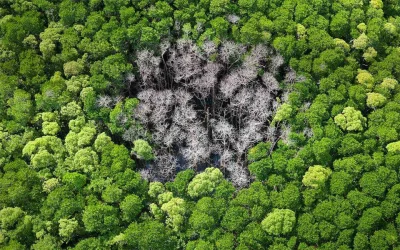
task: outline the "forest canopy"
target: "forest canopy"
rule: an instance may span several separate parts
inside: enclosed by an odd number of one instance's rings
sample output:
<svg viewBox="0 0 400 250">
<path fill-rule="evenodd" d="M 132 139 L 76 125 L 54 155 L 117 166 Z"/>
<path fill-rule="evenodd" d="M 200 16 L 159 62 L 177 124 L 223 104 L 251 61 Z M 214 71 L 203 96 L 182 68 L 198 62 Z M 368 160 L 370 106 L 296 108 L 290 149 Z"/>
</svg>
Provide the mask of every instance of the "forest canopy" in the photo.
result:
<svg viewBox="0 0 400 250">
<path fill-rule="evenodd" d="M 395 0 L 111 0 L 1 0 L 0 5 L 0 248 L 41 250 L 72 249 L 186 249 L 190 250 L 219 249 L 297 249 L 368 250 L 400 249 L 400 183 L 399 178 L 400 146 L 400 4 Z"/>
</svg>

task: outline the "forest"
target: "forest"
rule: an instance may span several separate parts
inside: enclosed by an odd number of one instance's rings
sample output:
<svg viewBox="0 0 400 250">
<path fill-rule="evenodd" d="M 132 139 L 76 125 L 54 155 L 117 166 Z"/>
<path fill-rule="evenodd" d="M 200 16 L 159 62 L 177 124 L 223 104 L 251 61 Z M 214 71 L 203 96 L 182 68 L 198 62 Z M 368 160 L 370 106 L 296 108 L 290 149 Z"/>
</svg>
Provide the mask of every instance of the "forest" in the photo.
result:
<svg viewBox="0 0 400 250">
<path fill-rule="evenodd" d="M 400 84 L 400 2 L 396 0 L 0 0 L 0 249 L 11 250 L 107 250 L 184 250 L 315 250 L 379 250 L 400 249 Z"/>
</svg>

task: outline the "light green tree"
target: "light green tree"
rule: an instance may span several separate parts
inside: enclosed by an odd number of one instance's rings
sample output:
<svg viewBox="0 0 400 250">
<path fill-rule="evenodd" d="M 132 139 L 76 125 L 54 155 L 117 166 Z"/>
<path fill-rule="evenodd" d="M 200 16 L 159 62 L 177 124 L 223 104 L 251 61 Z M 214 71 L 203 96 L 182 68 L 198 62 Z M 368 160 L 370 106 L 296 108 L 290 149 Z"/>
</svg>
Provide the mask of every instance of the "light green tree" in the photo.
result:
<svg viewBox="0 0 400 250">
<path fill-rule="evenodd" d="M 398 81 L 396 79 L 390 78 L 384 78 L 381 84 L 382 86 L 382 87 L 393 90 L 394 89 L 395 89 L 398 84 Z"/>
<path fill-rule="evenodd" d="M 223 179 L 223 175 L 221 171 L 219 169 L 215 168 L 207 168 L 204 172 L 199 174 L 194 177 L 192 181 L 188 184 L 187 192 L 191 197 L 195 198 L 208 195 L 212 193 L 215 189 L 215 188 Z"/>
<path fill-rule="evenodd" d="M 67 242 L 71 240 L 76 232 L 79 226 L 78 221 L 74 218 L 70 219 L 60 219 L 59 222 L 59 236 L 62 237 L 65 242 Z"/>
<path fill-rule="evenodd" d="M 296 221 L 295 212 L 291 210 L 287 209 L 274 209 L 271 213 L 267 214 L 266 218 L 261 222 L 261 225 L 263 229 L 264 230 L 268 233 L 272 235 L 276 235 L 277 236 L 286 234 L 292 231 Z"/>
<path fill-rule="evenodd" d="M 303 177 L 302 182 L 305 186 L 313 188 L 317 188 L 322 186 L 325 184 L 332 172 L 333 171 L 328 168 L 326 168 L 320 165 L 317 165 L 310 167 Z"/>
<path fill-rule="evenodd" d="M 367 120 L 366 118 L 362 116 L 361 112 L 357 110 L 352 107 L 346 107 L 341 114 L 336 115 L 334 119 L 335 123 L 341 128 L 344 130 L 351 131 L 362 131 Z"/>
<path fill-rule="evenodd" d="M 273 119 L 272 124 L 274 124 L 277 122 L 281 122 L 281 121 L 289 119 L 292 113 L 293 109 L 291 105 L 286 103 L 283 103 L 278 109 Z"/>
<path fill-rule="evenodd" d="M 148 142 L 144 140 L 140 139 L 134 141 L 134 148 L 131 150 L 139 157 L 137 158 L 142 159 L 148 161 L 154 159 L 154 155 L 153 154 L 152 149 Z"/>
<path fill-rule="evenodd" d="M 382 0 L 370 0 L 370 3 L 371 7 L 375 8 L 376 9 L 381 9 L 383 8 L 383 4 Z"/>
<path fill-rule="evenodd" d="M 363 54 L 363 58 L 368 62 L 373 62 L 375 57 L 378 55 L 377 51 L 372 47 L 368 47 L 368 48 Z"/>
<path fill-rule="evenodd" d="M 368 47 L 369 41 L 369 40 L 368 36 L 364 33 L 362 33 L 359 37 L 353 40 L 353 46 L 355 49 L 359 49 L 362 50 Z"/>
<path fill-rule="evenodd" d="M 367 93 L 367 106 L 371 108 L 375 108 L 380 107 L 385 104 L 386 100 L 386 97 L 379 93 Z"/>
<path fill-rule="evenodd" d="M 166 221 L 168 225 L 170 225 L 173 230 L 175 231 L 179 231 L 185 221 L 185 214 L 187 211 L 186 205 L 185 201 L 181 198 L 172 198 L 171 200 L 161 206 L 161 210 L 162 210 L 167 213 L 168 217 Z"/>
<path fill-rule="evenodd" d="M 165 189 L 164 185 L 160 182 L 151 182 L 149 186 L 148 195 L 153 198 L 158 198 L 156 197 L 162 193 L 164 193 Z"/>
<path fill-rule="evenodd" d="M 397 34 L 397 27 L 393 24 L 389 22 L 387 23 L 385 23 L 384 28 L 384 30 L 390 34 L 395 35 Z"/>
<path fill-rule="evenodd" d="M 400 141 L 396 141 L 398 142 L 393 142 L 388 144 L 386 147 L 386 149 L 389 151 L 387 152 L 396 153 L 400 153 Z"/>
<path fill-rule="evenodd" d="M 368 89 L 371 90 L 373 88 L 375 81 L 375 80 L 371 73 L 370 73 L 366 70 L 360 70 L 359 68 L 358 72 L 357 77 L 356 76 L 358 82 L 363 85 Z"/>
</svg>

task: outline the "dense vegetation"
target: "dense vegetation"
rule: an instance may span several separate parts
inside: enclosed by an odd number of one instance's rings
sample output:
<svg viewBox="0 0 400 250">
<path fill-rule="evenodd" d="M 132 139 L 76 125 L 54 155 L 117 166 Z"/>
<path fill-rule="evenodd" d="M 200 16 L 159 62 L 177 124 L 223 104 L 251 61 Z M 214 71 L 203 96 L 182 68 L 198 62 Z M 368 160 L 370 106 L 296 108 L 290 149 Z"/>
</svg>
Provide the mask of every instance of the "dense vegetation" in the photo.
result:
<svg viewBox="0 0 400 250">
<path fill-rule="evenodd" d="M 397 0 L 124 0 L 0 0 L 0 249 L 83 249 L 327 249 L 400 249 L 400 134 L 400 5 Z"/>
</svg>

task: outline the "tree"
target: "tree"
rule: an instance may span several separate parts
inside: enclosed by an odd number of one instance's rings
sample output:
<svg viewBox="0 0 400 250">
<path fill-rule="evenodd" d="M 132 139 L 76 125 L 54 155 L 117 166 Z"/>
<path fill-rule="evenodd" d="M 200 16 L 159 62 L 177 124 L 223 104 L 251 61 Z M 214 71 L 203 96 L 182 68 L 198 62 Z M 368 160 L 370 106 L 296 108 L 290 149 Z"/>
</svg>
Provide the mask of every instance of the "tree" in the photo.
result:
<svg viewBox="0 0 400 250">
<path fill-rule="evenodd" d="M 61 242 L 57 241 L 57 238 L 49 234 L 46 234 L 41 238 L 36 241 L 35 244 L 32 245 L 32 249 L 35 250 L 53 250 L 51 249 L 57 250 L 61 249 Z"/>
<path fill-rule="evenodd" d="M 21 89 L 18 89 L 14 91 L 13 98 L 9 99 L 7 103 L 10 107 L 7 111 L 8 115 L 12 116 L 16 122 L 20 124 L 20 126 L 24 126 L 29 122 L 33 115 L 33 104 L 31 100 L 31 95 L 27 92 Z"/>
<path fill-rule="evenodd" d="M 357 230 L 362 233 L 368 234 L 373 232 L 372 231 L 381 223 L 382 218 L 382 214 L 379 207 L 374 207 L 372 208 L 366 209 L 362 214 L 361 218 L 359 220 L 359 226 L 358 224 Z"/>
<path fill-rule="evenodd" d="M 151 146 L 149 145 L 147 141 L 141 139 L 137 139 L 139 140 L 134 141 L 134 147 L 131 151 L 135 152 L 139 159 L 142 159 L 148 161 L 149 161 L 155 158 L 154 157 Z"/>
<path fill-rule="evenodd" d="M 40 83 L 42 83 L 42 79 L 41 78 L 44 74 L 44 63 L 43 59 L 32 50 L 27 50 L 20 54 L 20 64 L 19 73 L 26 78 L 28 86 L 30 83 L 34 86 Z"/>
<path fill-rule="evenodd" d="M 59 15 L 61 19 L 61 21 L 64 25 L 71 26 L 76 23 L 79 23 L 84 21 L 86 16 L 86 9 L 84 3 L 79 2 L 79 3 L 74 2 L 72 1 L 64 0 L 60 5 L 60 11 Z"/>
<path fill-rule="evenodd" d="M 362 50 L 367 48 L 369 44 L 369 40 L 368 36 L 364 33 L 363 32 L 360 36 L 353 41 L 353 46 L 355 49 L 359 49 Z"/>
<path fill-rule="evenodd" d="M 223 176 L 220 170 L 216 168 L 207 168 L 204 172 L 196 175 L 188 185 L 187 190 L 187 192 L 191 197 L 196 198 L 212 194 L 213 190 L 214 192 L 216 187 L 223 179 Z"/>
<path fill-rule="evenodd" d="M 105 76 L 109 77 L 112 81 L 116 81 L 117 82 L 122 80 L 123 74 L 124 74 L 132 70 L 132 65 L 127 63 L 123 55 L 119 53 L 113 55 L 111 55 L 105 58 L 102 62 L 102 67 L 101 65 L 102 72 Z"/>
<path fill-rule="evenodd" d="M 122 199 L 123 195 L 123 191 L 116 185 L 108 185 L 103 191 L 101 196 L 104 201 L 111 204 L 114 203 L 119 203 Z"/>
<path fill-rule="evenodd" d="M 168 217 L 167 220 L 167 224 L 172 227 L 173 231 L 178 231 L 182 228 L 183 224 L 185 221 L 185 215 L 187 212 L 186 204 L 184 200 L 181 198 L 172 198 L 161 206 L 161 210 L 162 210 L 167 213 Z"/>
<path fill-rule="evenodd" d="M 241 249 L 263 249 L 265 245 L 265 242 L 268 242 L 268 237 L 267 233 L 263 230 L 261 224 L 253 221 L 253 222 L 249 223 L 240 234 L 238 238 L 239 245 L 238 248 Z"/>
<path fill-rule="evenodd" d="M 277 235 L 277 236 L 286 234 L 292 231 L 293 228 L 296 220 L 295 214 L 292 210 L 286 209 L 274 209 L 273 211 L 269 213 L 266 217 L 261 223 L 263 230 L 264 230 L 268 233 L 273 235 Z"/>
<path fill-rule="evenodd" d="M 77 232 L 79 225 L 78 226 L 78 221 L 74 218 L 70 219 L 60 219 L 59 222 L 59 236 L 60 236 L 67 242 L 71 240 Z"/>
<path fill-rule="evenodd" d="M 334 120 L 337 125 L 344 130 L 353 131 L 362 131 L 366 122 L 366 118 L 362 116 L 361 112 L 357 110 L 352 107 L 347 107 L 345 108 L 344 108 L 342 113 L 335 116 Z"/>
<path fill-rule="evenodd" d="M 386 149 L 389 151 L 387 152 L 395 153 L 399 153 L 400 151 L 400 141 L 396 141 L 398 142 L 393 142 L 388 144 L 386 147 Z"/>
<path fill-rule="evenodd" d="M 176 245 L 176 239 L 172 235 L 171 230 L 167 228 L 161 223 L 157 221 L 151 220 L 146 220 L 146 221 L 139 223 L 134 222 L 128 226 L 128 227 L 121 236 L 129 247 L 140 249 L 163 249 L 170 250 L 175 249 Z"/>
<path fill-rule="evenodd" d="M 334 16 L 333 17 L 330 23 L 330 29 L 334 37 L 346 38 L 348 36 L 350 29 L 349 17 L 350 13 L 347 11 L 340 11 Z"/>
<path fill-rule="evenodd" d="M 354 238 L 354 249 L 358 250 L 367 249 L 369 246 L 368 236 L 365 234 L 361 233 L 357 233 Z"/>
<path fill-rule="evenodd" d="M 375 108 L 380 107 L 385 104 L 386 100 L 386 97 L 381 94 L 377 93 L 367 93 L 367 106 L 371 108 Z"/>
<path fill-rule="evenodd" d="M 133 194 L 126 196 L 122 202 L 120 203 L 120 207 L 123 215 L 123 219 L 128 222 L 132 222 L 141 211 L 143 207 L 142 200 L 140 197 L 134 194 Z"/>
<path fill-rule="evenodd" d="M 314 217 L 309 213 L 305 213 L 300 215 L 298 219 L 297 224 L 298 225 L 296 229 L 297 230 L 297 234 L 300 240 L 304 240 L 308 243 L 312 244 L 316 244 L 319 240 L 319 234 L 318 223 L 316 223 Z"/>
<path fill-rule="evenodd" d="M 381 86 L 383 86 L 385 88 L 393 90 L 397 86 L 398 82 L 398 81 L 392 78 L 384 78 L 381 84 Z"/>
<path fill-rule="evenodd" d="M 371 73 L 365 70 L 358 70 L 358 73 L 356 78 L 358 82 L 359 83 L 365 86 L 368 90 L 372 90 L 372 89 L 374 86 L 375 80 Z"/>
<path fill-rule="evenodd" d="M 310 167 L 303 177 L 302 182 L 305 186 L 315 188 L 323 187 L 328 179 L 332 172 L 329 168 L 323 168 L 325 167 L 319 165 L 315 165 L 315 166 Z"/>
<path fill-rule="evenodd" d="M 352 176 L 349 174 L 343 171 L 339 171 L 341 172 L 333 172 L 331 177 L 330 186 L 330 190 L 331 194 L 340 195 L 345 195 L 349 190 L 352 184 Z"/>
<path fill-rule="evenodd" d="M 97 204 L 93 205 L 90 205 L 85 208 L 82 219 L 86 229 L 89 232 L 94 232 L 105 233 L 110 232 L 116 229 L 119 225 L 118 210 L 111 206 L 103 204 Z"/>
<path fill-rule="evenodd" d="M 225 13 L 229 5 L 229 1 L 227 0 L 211 0 L 210 3 L 209 9 L 211 14 L 217 16 Z"/>
<path fill-rule="evenodd" d="M 25 213 L 21 208 L 17 207 L 5 207 L 0 210 L 0 223 L 2 242 L 1 240 L 0 246 L 7 245 L 7 242 L 15 241 L 28 246 L 33 243 L 34 239 L 32 228 L 32 218 Z"/>
<path fill-rule="evenodd" d="M 221 222 L 221 226 L 229 230 L 230 231 L 234 231 L 238 232 L 242 231 L 249 221 L 250 218 L 248 210 L 242 207 L 236 206 L 230 206 L 226 212 Z"/>
<path fill-rule="evenodd" d="M 368 194 L 373 197 L 383 198 L 385 192 L 388 187 L 390 187 L 396 183 L 397 177 L 396 172 L 385 167 L 381 166 L 376 170 L 371 172 L 367 172 L 363 174 L 362 178 L 360 179 L 359 184 L 362 189 L 364 193 Z"/>
<path fill-rule="evenodd" d="M 247 157 L 250 162 L 251 160 L 251 162 L 260 160 L 268 155 L 271 145 L 271 143 L 269 142 L 260 142 L 254 147 L 249 149 Z"/>
<path fill-rule="evenodd" d="M 0 179 L 0 203 L 1 207 L 20 207 L 28 211 L 37 211 L 39 207 L 39 203 L 42 198 L 42 189 L 39 177 L 36 171 L 29 167 L 22 159 L 17 159 L 6 164 L 3 168 L 3 173 Z"/>
<path fill-rule="evenodd" d="M 160 36 L 158 32 L 154 29 L 150 27 L 143 27 L 141 30 L 141 34 L 140 41 L 141 45 L 147 47 L 152 47 L 160 41 Z"/>
<path fill-rule="evenodd" d="M 83 190 L 82 189 L 86 184 L 86 180 L 87 180 L 86 176 L 75 172 L 71 173 L 65 173 L 62 177 L 63 182 L 67 185 L 72 189 L 79 191 Z"/>
<path fill-rule="evenodd" d="M 273 191 L 270 193 L 273 206 L 275 208 L 287 209 L 296 210 L 300 207 L 300 196 L 301 194 L 299 190 L 295 185 L 290 183 L 280 192 Z"/>
<path fill-rule="evenodd" d="M 272 124 L 276 124 L 274 123 L 278 122 L 289 119 L 293 110 L 290 104 L 285 103 L 281 105 L 277 111 L 274 117 Z"/>
<path fill-rule="evenodd" d="M 82 64 L 76 61 L 72 61 L 65 63 L 63 67 L 64 69 L 64 74 L 66 77 L 75 76 L 79 75 L 83 71 L 84 67 Z"/>
</svg>

